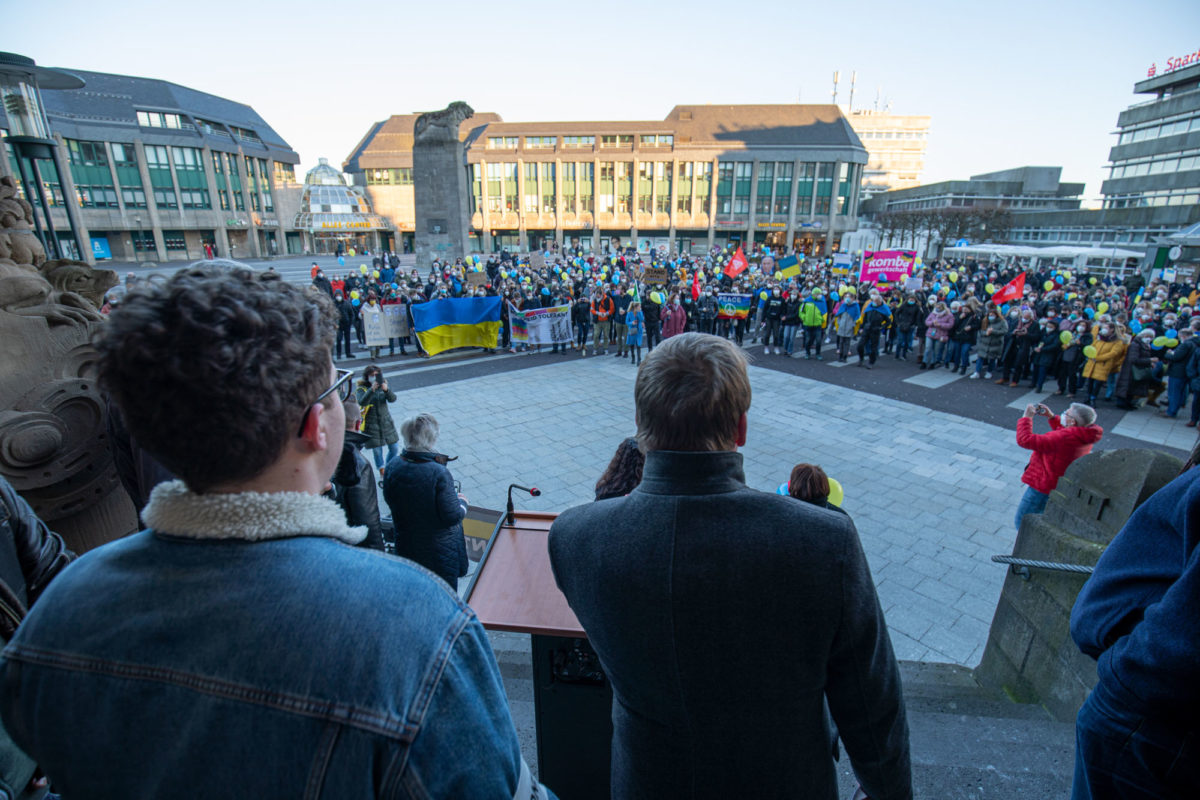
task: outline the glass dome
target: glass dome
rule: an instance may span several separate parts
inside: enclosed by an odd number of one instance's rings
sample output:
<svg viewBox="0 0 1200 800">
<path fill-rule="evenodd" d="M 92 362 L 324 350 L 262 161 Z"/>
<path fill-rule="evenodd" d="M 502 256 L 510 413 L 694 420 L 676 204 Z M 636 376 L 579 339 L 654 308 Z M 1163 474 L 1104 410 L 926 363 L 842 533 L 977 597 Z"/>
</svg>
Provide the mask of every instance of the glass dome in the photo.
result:
<svg viewBox="0 0 1200 800">
<path fill-rule="evenodd" d="M 335 168 L 329 165 L 327 158 L 320 158 L 318 166 L 313 168 L 306 173 L 305 185 L 339 186 L 346 187 L 346 182 L 342 173 Z"/>
<path fill-rule="evenodd" d="M 360 188 L 347 185 L 341 172 L 329 165 L 327 159 L 321 158 L 318 166 L 307 172 L 301 202 L 301 209 L 295 219 L 295 228 L 308 230 L 314 234 L 369 230 L 388 230 L 392 228 L 384 218 L 373 213 L 369 201 Z"/>
</svg>

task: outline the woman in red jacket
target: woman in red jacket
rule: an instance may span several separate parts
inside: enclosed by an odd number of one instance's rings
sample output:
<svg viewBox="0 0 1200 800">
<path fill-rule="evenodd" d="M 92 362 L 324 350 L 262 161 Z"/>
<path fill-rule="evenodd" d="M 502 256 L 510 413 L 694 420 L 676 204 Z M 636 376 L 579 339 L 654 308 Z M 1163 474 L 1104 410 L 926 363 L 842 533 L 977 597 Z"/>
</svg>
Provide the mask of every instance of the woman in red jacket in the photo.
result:
<svg viewBox="0 0 1200 800">
<path fill-rule="evenodd" d="M 1049 495 L 1070 464 L 1078 458 L 1091 452 L 1093 445 L 1100 440 L 1103 434 L 1102 428 L 1095 424 L 1096 414 L 1092 407 L 1073 402 L 1061 415 L 1054 416 L 1047 406 L 1040 404 L 1029 404 L 1018 423 L 1016 437 L 1018 446 L 1034 451 L 1021 479 L 1027 486 L 1016 513 L 1015 525 L 1019 532 L 1022 517 L 1030 513 L 1041 514 L 1045 509 Z M 1051 431 L 1044 434 L 1034 434 L 1032 428 L 1032 418 L 1036 415 L 1047 416 Z"/>
</svg>

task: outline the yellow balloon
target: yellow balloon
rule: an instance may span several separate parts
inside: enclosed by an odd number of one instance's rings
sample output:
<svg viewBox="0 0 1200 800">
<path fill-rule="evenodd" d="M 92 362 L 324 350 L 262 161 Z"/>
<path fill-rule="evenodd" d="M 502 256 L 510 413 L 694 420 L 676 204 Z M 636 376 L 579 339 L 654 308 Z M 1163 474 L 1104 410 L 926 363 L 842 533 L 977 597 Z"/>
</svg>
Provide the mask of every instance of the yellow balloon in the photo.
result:
<svg viewBox="0 0 1200 800">
<path fill-rule="evenodd" d="M 1065 280 L 1069 281 L 1073 278 L 1070 272 L 1065 271 L 1062 273 Z"/>
<path fill-rule="evenodd" d="M 354 291 L 351 291 L 350 295 L 352 299 L 359 299 L 360 297 L 360 293 L 356 290 L 352 290 Z"/>
<path fill-rule="evenodd" d="M 958 278 L 958 273 L 955 271 L 950 271 L 949 274 L 949 278 L 952 283 L 957 282 Z"/>
<path fill-rule="evenodd" d="M 990 295 L 996 291 L 996 287 L 992 283 L 988 283 L 985 287 L 985 291 Z"/>
<path fill-rule="evenodd" d="M 380 278 L 380 271 L 376 270 L 372 272 L 372 277 L 376 279 Z"/>
<path fill-rule="evenodd" d="M 1098 304 L 1096 309 L 1098 314 L 1103 314 L 1108 311 L 1110 306 L 1107 302 L 1102 301 Z"/>
<path fill-rule="evenodd" d="M 840 507 L 844 499 L 844 491 L 842 485 L 835 478 L 829 477 L 828 480 L 830 488 L 830 492 L 827 499 L 830 504 L 835 506 Z"/>
<path fill-rule="evenodd" d="M 1093 276 L 1088 278 L 1089 285 L 1096 285 L 1097 281 L 1096 277 Z"/>
<path fill-rule="evenodd" d="M 366 275 L 369 271 L 367 266 L 365 265 L 360 265 L 360 270 L 361 274 Z"/>
<path fill-rule="evenodd" d="M 782 271 L 776 271 L 774 274 L 774 279 L 778 281 L 782 279 L 783 278 Z"/>
<path fill-rule="evenodd" d="M 1048 291 L 1052 290 L 1054 286 L 1054 282 L 1052 280 L 1048 280 L 1043 283 L 1044 290 Z"/>
<path fill-rule="evenodd" d="M 768 295 L 766 291 L 762 291 L 761 293 L 760 291 L 760 299 L 765 300 L 767 299 Z"/>
</svg>

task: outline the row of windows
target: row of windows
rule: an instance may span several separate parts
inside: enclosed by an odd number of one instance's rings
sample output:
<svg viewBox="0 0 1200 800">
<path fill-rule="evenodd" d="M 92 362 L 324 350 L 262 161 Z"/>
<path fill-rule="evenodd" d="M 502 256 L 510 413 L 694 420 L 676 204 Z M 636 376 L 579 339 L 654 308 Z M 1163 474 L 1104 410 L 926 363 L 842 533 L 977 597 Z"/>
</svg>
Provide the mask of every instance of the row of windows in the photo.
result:
<svg viewBox="0 0 1200 800">
<path fill-rule="evenodd" d="M 394 168 L 392 169 L 372 169 L 366 171 L 366 180 L 368 185 L 413 185 L 412 168 Z"/>
<path fill-rule="evenodd" d="M 1155 156 L 1153 160 L 1129 161 L 1115 162 L 1111 169 L 1110 178 L 1121 178 L 1160 174 L 1167 174 L 1191 170 L 1200 169 L 1200 150 L 1193 149 L 1163 156 Z"/>
<path fill-rule="evenodd" d="M 1096 229 L 1014 229 L 1009 237 L 1016 241 L 1036 241 L 1111 244 L 1122 244 L 1145 243 L 1160 234 L 1153 231 L 1116 231 Z M 1161 233 L 1166 233 L 1165 228 Z"/>
<path fill-rule="evenodd" d="M 861 140 L 926 140 L 929 132 L 921 131 L 877 130 L 875 131 L 856 131 Z"/>
<path fill-rule="evenodd" d="M 136 116 L 138 125 L 144 127 L 170 128 L 174 129 L 189 128 L 193 127 L 182 118 L 179 114 L 171 113 L 140 111 L 136 111 Z"/>
<path fill-rule="evenodd" d="M 1119 145 L 1186 133 L 1192 131 L 1200 130 L 1200 116 L 1182 116 L 1184 117 L 1169 118 L 1165 121 L 1157 121 L 1153 124 L 1138 128 L 1122 130 L 1117 141 Z"/>
<path fill-rule="evenodd" d="M 643 134 L 638 137 L 641 147 L 668 147 L 673 145 L 673 134 Z M 615 134 L 600 136 L 600 144 L 601 148 L 626 147 L 633 147 L 634 135 Z M 553 149 L 558 141 L 558 136 L 524 136 L 524 149 Z M 520 137 L 514 136 L 493 136 L 487 138 L 487 149 L 516 149 L 519 145 Z M 594 147 L 596 137 L 592 135 L 585 136 L 562 136 L 564 148 Z"/>
<path fill-rule="evenodd" d="M 1184 205 L 1194 205 L 1200 202 L 1200 187 L 1193 186 L 1125 195 L 1108 196 L 1104 202 L 1104 208 L 1110 208 L 1156 207 Z"/>
</svg>

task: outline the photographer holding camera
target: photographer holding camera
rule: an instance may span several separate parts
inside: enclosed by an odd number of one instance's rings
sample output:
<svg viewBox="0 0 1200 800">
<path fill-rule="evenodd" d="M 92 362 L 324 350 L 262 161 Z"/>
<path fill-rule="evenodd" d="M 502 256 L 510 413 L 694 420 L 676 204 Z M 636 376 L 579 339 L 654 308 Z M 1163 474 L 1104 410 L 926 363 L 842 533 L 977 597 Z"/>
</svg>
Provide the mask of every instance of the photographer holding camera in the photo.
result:
<svg viewBox="0 0 1200 800">
<path fill-rule="evenodd" d="M 1015 526 L 1019 531 L 1023 515 L 1031 513 L 1039 514 L 1044 511 L 1051 491 L 1055 488 L 1059 479 L 1074 460 L 1090 452 L 1103 435 L 1103 429 L 1095 424 L 1096 411 L 1088 405 L 1073 403 L 1058 416 L 1043 404 L 1029 404 L 1018 421 L 1016 437 L 1018 446 L 1034 451 L 1021 479 L 1028 487 L 1020 502 L 1015 517 Z M 1032 419 L 1035 415 L 1047 417 L 1051 431 L 1044 434 L 1033 434 Z"/>
<path fill-rule="evenodd" d="M 391 391 L 378 366 L 371 364 L 366 367 L 356 389 L 355 399 L 360 408 L 363 419 L 362 433 L 366 438 L 363 447 L 371 450 L 376 467 L 382 477 L 385 464 L 397 455 L 399 438 L 388 404 L 396 401 L 396 394 Z M 388 450 L 386 460 L 383 452 L 385 444 Z"/>
</svg>

